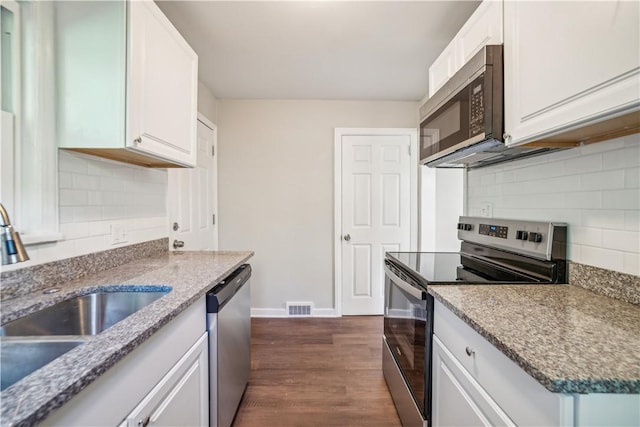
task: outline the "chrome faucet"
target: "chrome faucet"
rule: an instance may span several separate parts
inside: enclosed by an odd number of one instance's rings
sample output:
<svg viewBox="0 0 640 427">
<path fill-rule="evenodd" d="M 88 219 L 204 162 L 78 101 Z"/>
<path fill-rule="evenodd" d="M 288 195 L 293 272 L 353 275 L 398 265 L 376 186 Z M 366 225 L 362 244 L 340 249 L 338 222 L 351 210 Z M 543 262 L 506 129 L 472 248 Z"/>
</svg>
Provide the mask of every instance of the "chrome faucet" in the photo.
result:
<svg viewBox="0 0 640 427">
<path fill-rule="evenodd" d="M 3 205 L 0 202 L 0 221 L 1 233 L 0 237 L 1 243 L 1 251 L 2 265 L 13 264 L 30 260 L 22 242 L 19 234 L 12 226 L 8 215 Z"/>
</svg>

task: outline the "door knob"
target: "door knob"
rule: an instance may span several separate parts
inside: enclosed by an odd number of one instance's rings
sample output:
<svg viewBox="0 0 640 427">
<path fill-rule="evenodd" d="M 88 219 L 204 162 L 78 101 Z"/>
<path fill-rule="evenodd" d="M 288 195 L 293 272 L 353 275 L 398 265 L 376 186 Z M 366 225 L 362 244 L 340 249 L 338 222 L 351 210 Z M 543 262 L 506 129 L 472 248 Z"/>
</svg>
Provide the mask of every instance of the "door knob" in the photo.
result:
<svg viewBox="0 0 640 427">
<path fill-rule="evenodd" d="M 174 240 L 173 243 L 173 248 L 176 249 L 184 247 L 184 241 Z"/>
<path fill-rule="evenodd" d="M 348 242 L 349 242 L 351 238 L 349 234 L 347 234 L 343 236 L 343 239 Z"/>
</svg>

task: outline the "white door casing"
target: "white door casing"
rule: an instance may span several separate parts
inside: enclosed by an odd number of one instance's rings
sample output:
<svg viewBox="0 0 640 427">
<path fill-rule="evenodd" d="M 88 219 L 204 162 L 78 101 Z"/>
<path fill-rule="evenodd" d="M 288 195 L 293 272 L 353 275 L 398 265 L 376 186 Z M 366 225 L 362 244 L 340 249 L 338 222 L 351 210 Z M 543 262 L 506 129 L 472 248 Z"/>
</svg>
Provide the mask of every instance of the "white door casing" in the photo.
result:
<svg viewBox="0 0 640 427">
<path fill-rule="evenodd" d="M 174 249 L 172 245 L 174 240 L 184 241 L 184 246 L 181 250 L 197 251 L 202 250 L 216 250 L 218 246 L 218 239 L 217 214 L 217 158 L 216 154 L 217 138 L 217 131 L 216 126 L 199 113 L 197 127 L 197 163 L 195 168 L 175 169 L 168 169 L 168 208 L 170 223 L 170 248 Z M 178 223 L 178 230 L 173 230 L 173 223 Z"/>
<path fill-rule="evenodd" d="M 385 251 L 408 251 L 416 248 L 417 194 L 417 129 L 336 129 L 335 137 L 335 303 L 337 315 L 351 315 L 382 314 L 384 295 L 384 272 L 382 267 Z"/>
</svg>

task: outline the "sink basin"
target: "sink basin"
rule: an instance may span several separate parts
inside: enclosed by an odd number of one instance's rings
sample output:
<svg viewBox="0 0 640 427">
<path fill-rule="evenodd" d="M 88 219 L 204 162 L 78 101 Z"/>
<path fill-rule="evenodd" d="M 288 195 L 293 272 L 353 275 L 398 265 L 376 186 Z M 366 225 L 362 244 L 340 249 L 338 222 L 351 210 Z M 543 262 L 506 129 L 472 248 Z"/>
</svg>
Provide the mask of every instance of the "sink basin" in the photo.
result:
<svg viewBox="0 0 640 427">
<path fill-rule="evenodd" d="M 2 341 L 0 344 L 0 391 L 6 388 L 38 369 L 49 363 L 58 357 L 84 342 L 81 340 L 19 340 L 15 341 Z"/>
<path fill-rule="evenodd" d="M 170 291 L 155 291 L 153 292 L 97 292 L 63 301 L 52 306 L 6 324 L 0 327 L 0 336 L 45 336 L 76 335 L 95 335 L 103 331 L 161 297 Z"/>
</svg>

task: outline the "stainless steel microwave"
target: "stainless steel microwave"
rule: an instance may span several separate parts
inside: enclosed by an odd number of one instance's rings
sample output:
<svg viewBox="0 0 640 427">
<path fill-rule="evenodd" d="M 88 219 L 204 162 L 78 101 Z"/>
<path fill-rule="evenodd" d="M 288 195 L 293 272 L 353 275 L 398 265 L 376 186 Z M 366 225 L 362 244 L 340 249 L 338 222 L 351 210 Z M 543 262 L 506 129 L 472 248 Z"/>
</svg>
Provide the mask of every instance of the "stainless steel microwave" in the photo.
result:
<svg viewBox="0 0 640 427">
<path fill-rule="evenodd" d="M 503 140 L 504 122 L 504 113 L 503 50 L 502 45 L 488 45 L 483 48 L 453 76 L 450 80 L 419 108 L 423 119 L 420 126 L 420 153 L 421 163 L 431 167 L 479 167 L 548 151 L 550 148 L 532 147 L 506 147 Z"/>
</svg>

